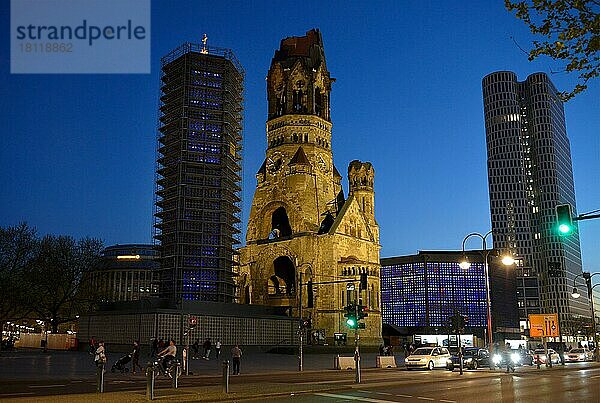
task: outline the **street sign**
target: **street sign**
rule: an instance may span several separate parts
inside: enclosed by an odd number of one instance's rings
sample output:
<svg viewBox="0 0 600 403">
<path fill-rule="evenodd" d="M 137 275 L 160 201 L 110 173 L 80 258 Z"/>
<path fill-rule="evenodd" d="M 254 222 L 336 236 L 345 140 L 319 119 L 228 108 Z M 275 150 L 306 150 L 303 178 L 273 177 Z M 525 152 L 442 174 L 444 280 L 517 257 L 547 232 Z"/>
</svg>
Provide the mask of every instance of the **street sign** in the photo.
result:
<svg viewBox="0 0 600 403">
<path fill-rule="evenodd" d="M 347 286 L 347 290 L 349 291 L 353 291 L 355 290 L 355 286 L 354 283 L 348 283 Z"/>
<path fill-rule="evenodd" d="M 559 337 L 558 318 L 558 314 L 529 314 L 530 330 L 530 337 Z"/>
</svg>

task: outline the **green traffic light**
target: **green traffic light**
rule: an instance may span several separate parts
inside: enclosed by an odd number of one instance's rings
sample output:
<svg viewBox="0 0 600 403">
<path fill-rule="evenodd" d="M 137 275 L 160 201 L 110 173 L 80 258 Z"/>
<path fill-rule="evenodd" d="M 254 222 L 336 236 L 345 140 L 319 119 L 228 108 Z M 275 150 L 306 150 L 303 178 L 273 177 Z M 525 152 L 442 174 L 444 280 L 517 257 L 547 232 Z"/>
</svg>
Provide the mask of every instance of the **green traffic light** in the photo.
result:
<svg viewBox="0 0 600 403">
<path fill-rule="evenodd" d="M 559 227 L 559 231 L 563 234 L 567 234 L 572 231 L 570 230 L 572 229 L 569 225 L 565 224 L 560 224 Z"/>
<path fill-rule="evenodd" d="M 349 318 L 348 320 L 347 318 L 346 324 L 351 328 L 355 327 L 356 323 L 354 319 L 353 318 Z"/>
</svg>

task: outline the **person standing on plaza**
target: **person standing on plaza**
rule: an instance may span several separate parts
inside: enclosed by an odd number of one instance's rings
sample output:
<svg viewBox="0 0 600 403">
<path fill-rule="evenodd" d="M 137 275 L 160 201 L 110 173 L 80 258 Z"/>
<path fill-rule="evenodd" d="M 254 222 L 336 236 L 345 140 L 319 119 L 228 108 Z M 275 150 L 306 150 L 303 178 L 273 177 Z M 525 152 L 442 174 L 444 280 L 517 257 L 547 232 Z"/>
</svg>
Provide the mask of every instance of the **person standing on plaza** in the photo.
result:
<svg viewBox="0 0 600 403">
<path fill-rule="evenodd" d="M 203 345 L 204 351 L 204 357 L 202 357 L 206 360 L 209 360 L 212 344 L 210 338 L 207 338 Z"/>
<path fill-rule="evenodd" d="M 94 336 L 93 335 L 89 341 L 89 354 L 92 355 L 95 353 L 97 347 L 96 346 L 96 341 Z"/>
<path fill-rule="evenodd" d="M 222 343 L 221 345 L 220 339 L 217 339 L 215 346 L 216 356 L 217 360 L 220 356 L 221 350 Z"/>
<path fill-rule="evenodd" d="M 192 355 L 192 359 L 198 359 L 199 349 L 199 341 L 200 340 L 196 339 L 192 346 L 193 353 Z"/>
<path fill-rule="evenodd" d="M 97 366 L 103 366 L 107 363 L 106 354 L 104 343 L 102 340 L 98 342 L 98 346 L 95 352 L 95 354 L 94 361 Z"/>
<path fill-rule="evenodd" d="M 238 345 L 237 344 L 232 348 L 231 352 L 233 368 L 233 375 L 239 375 L 240 373 L 240 367 L 242 352 Z"/>
<path fill-rule="evenodd" d="M 139 367 L 140 371 L 143 372 L 143 368 L 142 367 L 139 363 L 140 349 L 139 343 L 138 341 L 134 341 L 133 346 L 133 350 L 131 354 L 132 360 L 132 373 L 136 375 L 136 367 Z"/>
</svg>

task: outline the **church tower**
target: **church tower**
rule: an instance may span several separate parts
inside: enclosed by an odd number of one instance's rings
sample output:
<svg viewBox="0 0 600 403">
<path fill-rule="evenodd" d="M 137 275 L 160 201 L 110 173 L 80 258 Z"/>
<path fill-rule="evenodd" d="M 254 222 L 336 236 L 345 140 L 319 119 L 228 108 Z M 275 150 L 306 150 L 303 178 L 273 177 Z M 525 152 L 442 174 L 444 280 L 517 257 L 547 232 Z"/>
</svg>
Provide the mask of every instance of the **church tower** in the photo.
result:
<svg viewBox="0 0 600 403">
<path fill-rule="evenodd" d="M 332 124 L 330 118 L 330 96 L 333 80 L 327 68 L 321 32 L 312 29 L 303 36 L 283 39 L 272 60 L 267 79 L 268 117 L 266 127 L 268 145 L 265 159 L 257 173 L 257 185 L 251 209 L 246 236 L 246 246 L 241 249 L 238 294 L 240 302 L 274 306 L 293 317 L 299 315 L 299 286 L 302 272 L 302 297 L 303 317 L 311 320 L 310 336 L 333 342 L 333 333 L 350 333 L 344 324 L 344 306 L 352 302 L 360 302 L 370 307 L 371 313 L 366 319 L 368 328 L 361 330 L 361 340 L 378 344 L 381 340 L 381 327 L 379 281 L 379 233 L 374 214 L 374 170 L 370 163 L 352 162 L 349 167 L 350 193 L 346 201 L 342 188 L 342 177 L 333 162 L 332 145 Z M 368 289 L 359 291 L 358 282 L 352 292 L 347 285 L 360 278 L 361 272 L 368 275 Z M 313 289 L 308 293 L 309 280 Z"/>
</svg>

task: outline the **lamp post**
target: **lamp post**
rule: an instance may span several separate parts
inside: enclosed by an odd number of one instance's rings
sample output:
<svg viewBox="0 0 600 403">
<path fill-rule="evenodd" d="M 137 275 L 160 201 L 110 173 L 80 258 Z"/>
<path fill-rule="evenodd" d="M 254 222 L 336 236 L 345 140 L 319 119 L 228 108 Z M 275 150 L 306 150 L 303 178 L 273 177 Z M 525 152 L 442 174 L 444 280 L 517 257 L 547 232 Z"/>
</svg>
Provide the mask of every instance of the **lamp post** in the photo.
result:
<svg viewBox="0 0 600 403">
<path fill-rule="evenodd" d="M 583 276 L 586 281 L 588 289 L 588 296 L 590 301 L 592 317 L 592 335 L 594 343 L 594 360 L 597 361 L 598 359 L 598 348 L 596 334 L 596 327 L 595 314 L 593 300 L 592 292 L 595 287 L 600 284 L 596 284 L 593 286 L 591 286 L 591 279 L 594 275 L 598 275 L 599 273 L 594 273 L 592 274 L 585 272 L 577 275 L 573 280 L 573 290 L 572 297 L 576 299 L 580 297 L 580 295 L 576 287 L 576 279 Z"/>
<path fill-rule="evenodd" d="M 492 325 L 491 318 L 491 309 L 490 286 L 489 277 L 488 260 L 489 252 L 486 247 L 486 238 L 492 234 L 492 229 L 484 235 L 476 232 L 468 234 L 463 240 L 462 245 L 462 251 L 464 255 L 466 241 L 473 236 L 477 236 L 481 238 L 482 242 L 482 248 L 483 250 L 482 255 L 484 258 L 484 273 L 486 289 L 486 297 L 487 319 L 487 337 L 488 347 L 491 353 L 492 348 L 493 344 Z M 468 269 L 470 267 L 470 263 L 466 260 L 460 263 L 460 267 L 464 269 Z"/>
<path fill-rule="evenodd" d="M 487 237 L 492 234 L 492 229 L 484 235 L 474 232 L 469 234 L 463 239 L 462 246 L 462 251 L 464 256 L 466 242 L 471 236 L 476 236 L 482 239 L 482 251 L 480 251 L 484 260 L 484 272 L 486 288 L 487 325 L 487 337 L 488 347 L 491 355 L 493 348 L 493 338 L 492 327 L 491 308 L 490 281 L 488 259 L 489 255 L 492 250 L 488 250 L 486 242 Z M 509 256 L 505 256 L 502 260 L 503 264 L 508 266 L 514 264 L 514 259 Z M 470 267 L 470 263 L 466 259 L 459 264 L 461 268 L 466 270 Z"/>
<path fill-rule="evenodd" d="M 309 263 L 303 263 L 297 266 L 299 270 L 298 287 L 298 309 L 299 323 L 298 327 L 299 341 L 298 368 L 301 373 L 303 370 L 303 351 L 304 335 L 305 329 L 303 325 L 302 308 L 303 272 L 299 269 L 304 266 L 309 266 L 312 275 L 312 265 Z"/>
</svg>

